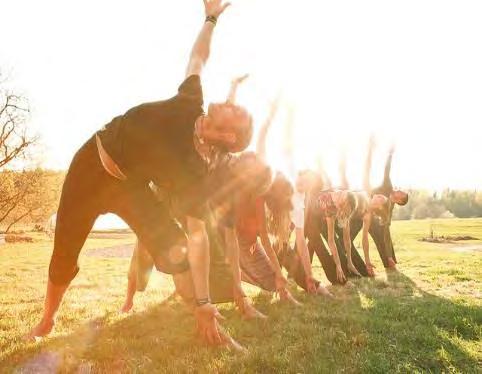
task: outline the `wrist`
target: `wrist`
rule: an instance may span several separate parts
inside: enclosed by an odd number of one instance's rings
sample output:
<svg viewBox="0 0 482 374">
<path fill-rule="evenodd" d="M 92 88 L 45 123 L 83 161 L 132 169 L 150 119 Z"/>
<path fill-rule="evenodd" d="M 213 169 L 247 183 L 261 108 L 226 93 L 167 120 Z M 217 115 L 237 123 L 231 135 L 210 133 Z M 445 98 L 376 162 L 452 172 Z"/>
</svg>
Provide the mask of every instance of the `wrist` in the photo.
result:
<svg viewBox="0 0 482 374">
<path fill-rule="evenodd" d="M 211 301 L 209 297 L 205 297 L 207 298 L 197 298 L 195 301 L 195 303 L 197 307 L 201 307 L 205 305 L 211 304 Z"/>
<path fill-rule="evenodd" d="M 206 23 L 212 23 L 214 27 L 217 23 L 217 19 L 218 17 L 214 15 L 206 15 L 205 22 Z"/>
</svg>

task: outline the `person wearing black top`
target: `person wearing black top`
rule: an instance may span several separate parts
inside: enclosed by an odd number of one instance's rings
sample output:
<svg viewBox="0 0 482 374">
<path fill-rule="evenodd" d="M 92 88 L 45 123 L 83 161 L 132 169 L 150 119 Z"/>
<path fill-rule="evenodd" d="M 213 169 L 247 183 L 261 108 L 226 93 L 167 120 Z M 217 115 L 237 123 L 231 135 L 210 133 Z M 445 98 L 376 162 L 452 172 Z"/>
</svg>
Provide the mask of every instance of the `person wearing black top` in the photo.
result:
<svg viewBox="0 0 482 374">
<path fill-rule="evenodd" d="M 388 199 L 387 204 L 385 217 L 373 221 L 369 231 L 375 243 L 381 259 L 385 268 L 395 269 L 397 262 L 391 237 L 390 228 L 393 211 L 395 204 L 402 206 L 407 204 L 408 200 L 408 194 L 403 191 L 394 189 L 390 176 L 391 166 L 394 150 L 393 145 L 389 150 L 385 166 L 383 183 L 375 188 L 371 188 L 369 180 L 372 159 L 372 155 L 375 144 L 373 138 L 370 138 L 365 168 L 364 185 L 365 190 L 372 196 L 379 194 L 384 196 Z"/>
<path fill-rule="evenodd" d="M 184 82 L 179 87 L 177 95 L 167 100 L 142 104 L 115 118 L 86 142 L 74 156 L 65 179 L 58 211 L 53 253 L 51 258 L 44 314 L 39 324 L 28 334 L 27 338 L 45 336 L 53 329 L 55 316 L 66 290 L 78 271 L 77 259 L 88 234 L 99 215 L 110 212 L 117 214 L 130 226 L 150 254 L 158 270 L 175 274 L 191 268 L 197 305 L 195 314 L 200 335 L 210 344 L 222 344 L 230 338 L 221 333 L 217 320 L 219 314 L 215 306 L 210 303 L 209 286 L 209 246 L 205 224 L 205 203 L 211 190 L 208 176 L 220 152 L 238 152 L 248 147 L 252 134 L 252 119 L 244 109 L 231 103 L 210 103 L 207 114 L 203 112 L 203 98 L 200 75 L 208 58 L 212 35 L 217 19 L 229 5 L 221 0 L 204 0 L 206 20 L 193 46 Z M 171 196 L 182 196 L 181 210 L 186 218 L 187 236 L 163 204 L 158 201 L 149 187 L 151 181 Z"/>
</svg>

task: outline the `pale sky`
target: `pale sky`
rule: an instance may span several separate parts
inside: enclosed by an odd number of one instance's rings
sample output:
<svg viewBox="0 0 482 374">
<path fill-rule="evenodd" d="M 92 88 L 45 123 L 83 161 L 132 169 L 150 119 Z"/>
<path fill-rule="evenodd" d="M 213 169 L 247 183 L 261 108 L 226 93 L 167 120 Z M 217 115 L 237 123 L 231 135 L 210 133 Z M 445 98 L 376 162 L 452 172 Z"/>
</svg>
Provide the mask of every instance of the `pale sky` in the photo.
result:
<svg viewBox="0 0 482 374">
<path fill-rule="evenodd" d="M 283 91 L 283 107 L 273 126 L 268 146 L 270 162 L 276 167 L 283 168 L 281 139 L 288 105 L 295 110 L 295 129 L 293 140 L 297 168 L 312 166 L 320 156 L 335 182 L 339 151 L 347 149 L 349 175 L 353 187 L 359 187 L 367 139 L 370 133 L 376 133 L 379 145 L 375 158 L 372 183 L 380 181 L 386 149 L 394 138 L 397 143 L 392 175 L 394 184 L 402 187 L 445 188 L 482 188 L 482 129 L 482 1 L 336 1 L 232 0 L 233 4 L 220 19 L 215 30 L 211 56 L 202 79 L 206 102 L 224 100 L 232 77 L 246 72 L 252 75 L 239 92 L 239 102 L 252 112 L 257 126 L 264 120 L 270 102 L 279 90 Z M 45 145 L 44 166 L 65 169 L 79 146 L 113 117 L 140 103 L 167 98 L 174 94 L 183 78 L 191 46 L 204 20 L 202 0 L 114 1 L 17 0 L 2 2 L 0 21 L 0 68 L 9 71 L 15 86 L 29 98 L 32 108 L 31 122 L 40 134 Z"/>
</svg>

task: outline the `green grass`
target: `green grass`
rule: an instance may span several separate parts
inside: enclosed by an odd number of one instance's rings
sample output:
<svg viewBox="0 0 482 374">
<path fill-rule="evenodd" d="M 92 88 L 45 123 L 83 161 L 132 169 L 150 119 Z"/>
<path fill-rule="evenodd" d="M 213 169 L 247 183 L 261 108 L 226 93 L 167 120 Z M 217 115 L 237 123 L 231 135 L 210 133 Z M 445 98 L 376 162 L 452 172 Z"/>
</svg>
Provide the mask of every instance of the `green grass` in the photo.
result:
<svg viewBox="0 0 482 374">
<path fill-rule="evenodd" d="M 52 243 L 37 233 L 35 243 L 0 245 L 0 372 L 39 372 L 41 368 L 63 372 L 258 372 L 262 373 L 365 372 L 381 373 L 396 372 L 454 372 L 469 373 L 482 372 L 482 251 L 457 252 L 452 244 L 434 244 L 417 241 L 424 236 L 428 236 L 432 224 L 436 235 L 471 235 L 482 239 L 482 219 L 397 222 L 392 226 L 399 263 L 399 272 L 386 274 L 374 249 L 373 256 L 378 272 L 376 279 L 355 281 L 352 288 L 332 288 L 338 299 L 332 302 L 306 296 L 291 286 L 295 295 L 305 305 L 297 308 L 275 302 L 252 287 L 247 287 L 256 306 L 270 317 L 267 322 L 248 322 L 241 320 L 231 304 L 221 305 L 221 311 L 226 318 L 225 328 L 249 350 L 245 355 L 204 347 L 194 338 L 192 317 L 180 302 L 169 297 L 173 289 L 171 279 L 160 274 L 154 275 L 146 292 L 137 295 L 134 313 L 122 316 L 117 312 L 123 301 L 129 260 L 125 258 L 100 258 L 81 255 L 81 270 L 67 294 L 59 313 L 55 330 L 51 337 L 36 343 L 24 343 L 21 338 L 37 321 L 42 312 L 44 291 Z M 113 245 L 133 242 L 133 237 L 119 240 L 89 239 L 85 248 L 109 247 Z M 315 273 L 326 282 L 319 264 L 315 262 Z"/>
</svg>

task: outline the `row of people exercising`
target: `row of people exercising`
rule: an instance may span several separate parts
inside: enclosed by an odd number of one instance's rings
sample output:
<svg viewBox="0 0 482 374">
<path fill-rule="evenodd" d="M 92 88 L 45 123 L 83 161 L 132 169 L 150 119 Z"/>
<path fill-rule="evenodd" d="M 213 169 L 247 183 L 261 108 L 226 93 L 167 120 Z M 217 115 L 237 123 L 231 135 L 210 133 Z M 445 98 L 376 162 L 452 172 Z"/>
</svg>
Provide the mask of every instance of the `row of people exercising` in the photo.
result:
<svg viewBox="0 0 482 374">
<path fill-rule="evenodd" d="M 210 295 L 214 303 L 235 302 L 245 318 L 265 317 L 249 303 L 243 290 L 242 281 L 250 283 L 264 290 L 279 293 L 280 299 L 299 305 L 287 288 L 287 280 L 282 271 L 283 267 L 297 285 L 309 293 L 332 297 L 331 293 L 313 276 L 311 265 L 314 254 L 318 257 L 328 280 L 335 285 L 345 285 L 349 277 L 374 276 L 374 267 L 370 259 L 369 234 L 372 237 L 384 266 L 389 269 L 394 269 L 397 262 L 390 233 L 390 224 L 394 204 L 405 205 L 409 197 L 405 192 L 393 189 L 390 179 L 390 170 L 393 151 L 389 151 L 384 180 L 380 187 L 366 191 L 349 191 L 345 182 L 339 189 L 328 188 L 321 174 L 311 170 L 300 171 L 293 186 L 285 176 L 279 172 L 273 177 L 270 169 L 256 153 L 246 152 L 236 157 L 231 157 L 218 167 L 220 178 L 219 186 L 229 184 L 220 190 L 210 202 L 211 216 L 208 233 L 211 246 Z M 132 308 L 135 293 L 146 288 L 153 262 L 141 243 L 137 243 L 129 268 L 127 297 L 122 309 L 125 313 Z M 177 291 L 188 303 L 194 298 L 189 271 L 174 276 Z M 354 240 L 361 230 L 364 260 L 354 245 Z M 370 143 L 366 170 L 371 163 L 372 142 Z M 176 202 L 162 201 L 175 210 Z M 232 181 L 236 181 L 237 187 L 233 189 Z"/>
</svg>

